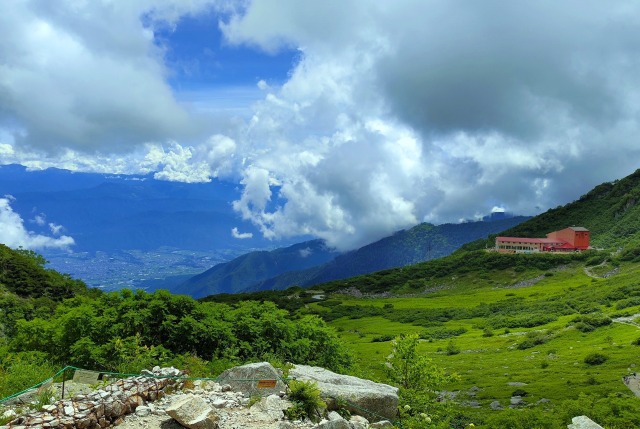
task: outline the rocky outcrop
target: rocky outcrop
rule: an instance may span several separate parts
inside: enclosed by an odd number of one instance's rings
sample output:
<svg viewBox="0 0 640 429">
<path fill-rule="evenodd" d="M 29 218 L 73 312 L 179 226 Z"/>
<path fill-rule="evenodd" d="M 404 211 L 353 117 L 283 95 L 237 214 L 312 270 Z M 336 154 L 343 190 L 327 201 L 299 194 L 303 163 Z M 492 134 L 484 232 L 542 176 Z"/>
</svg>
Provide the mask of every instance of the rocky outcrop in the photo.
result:
<svg viewBox="0 0 640 429">
<path fill-rule="evenodd" d="M 572 419 L 572 423 L 567 426 L 568 429 L 603 429 L 603 427 L 594 422 L 587 417 L 583 415 L 584 416 L 577 416 Z"/>
<path fill-rule="evenodd" d="M 261 396 L 275 394 L 285 390 L 286 386 L 282 379 L 282 375 L 272 365 L 267 362 L 259 362 L 240 366 L 229 369 L 223 372 L 218 378 L 219 382 L 228 384 L 232 390 L 239 391 L 249 395 L 260 394 Z M 273 387 L 268 387 L 271 385 L 265 381 L 273 381 Z"/>
<path fill-rule="evenodd" d="M 351 376 L 337 374 L 323 368 L 303 365 L 297 365 L 289 371 L 289 378 L 316 382 L 322 397 L 326 399 L 329 409 L 335 408 L 335 399 L 339 398 L 347 401 L 347 408 L 352 412 L 360 415 L 364 414 L 369 420 L 376 421 L 384 419 L 393 420 L 396 416 L 398 401 L 398 389 L 391 386 Z"/>
<path fill-rule="evenodd" d="M 166 413 L 173 418 L 183 426 L 189 429 L 218 429 L 218 422 L 219 418 L 210 405 L 202 398 L 192 394 L 188 394 L 176 398 L 166 410 Z"/>
</svg>

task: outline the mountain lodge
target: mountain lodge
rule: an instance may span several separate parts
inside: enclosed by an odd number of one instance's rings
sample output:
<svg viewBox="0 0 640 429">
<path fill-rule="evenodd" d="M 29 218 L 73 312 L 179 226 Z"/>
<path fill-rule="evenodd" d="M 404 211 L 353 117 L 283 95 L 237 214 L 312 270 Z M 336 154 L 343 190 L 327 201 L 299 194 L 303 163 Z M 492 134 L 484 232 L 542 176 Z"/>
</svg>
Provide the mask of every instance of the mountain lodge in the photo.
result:
<svg viewBox="0 0 640 429">
<path fill-rule="evenodd" d="M 572 226 L 561 230 L 549 233 L 546 238 L 498 237 L 497 236 L 495 250 L 501 253 L 526 253 L 549 252 L 570 252 L 586 250 L 590 248 L 590 233 L 588 229 L 581 227 Z"/>
</svg>

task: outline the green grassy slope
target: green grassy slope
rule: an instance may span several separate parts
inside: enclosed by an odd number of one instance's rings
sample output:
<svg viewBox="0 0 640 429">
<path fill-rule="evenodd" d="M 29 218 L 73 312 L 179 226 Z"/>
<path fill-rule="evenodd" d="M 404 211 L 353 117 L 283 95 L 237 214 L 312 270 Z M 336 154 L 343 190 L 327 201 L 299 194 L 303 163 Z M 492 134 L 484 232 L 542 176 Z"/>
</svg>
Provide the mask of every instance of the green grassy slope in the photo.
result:
<svg viewBox="0 0 640 429">
<path fill-rule="evenodd" d="M 384 380 L 384 359 L 392 349 L 390 341 L 394 336 L 417 332 L 424 339 L 420 351 L 428 355 L 439 366 L 460 376 L 459 381 L 447 385 L 445 390 L 460 391 L 456 400 L 463 405 L 475 400 L 481 408 L 463 408 L 465 414 L 480 427 L 486 427 L 497 412 L 488 407 L 495 400 L 508 409 L 511 395 L 519 389 L 525 393 L 524 400 L 532 409 L 547 413 L 557 420 L 555 427 L 566 427 L 571 417 L 563 414 L 565 401 L 579 400 L 581 394 L 594 398 L 607 398 L 611 394 L 634 402 L 632 393 L 622 383 L 622 377 L 634 371 L 640 363 L 640 346 L 634 344 L 640 336 L 640 264 L 614 261 L 595 267 L 586 265 L 588 258 L 564 258 L 559 265 L 538 261 L 525 267 L 515 255 L 500 255 L 504 263 L 476 264 L 454 275 L 445 270 L 429 277 L 435 286 L 434 292 L 386 298 L 360 298 L 338 293 L 329 294 L 328 300 L 309 305 L 337 329 L 359 358 L 363 373 Z M 640 422 L 626 416 L 619 421 L 609 410 L 596 417 L 611 427 L 615 419 L 619 427 L 636 427 Z M 608 359 L 600 365 L 585 364 L 585 358 L 591 353 L 601 353 Z M 468 393 L 475 385 L 480 389 L 474 397 Z M 593 278 L 585 273 L 585 267 L 590 272 L 605 277 Z M 621 323 L 620 317 L 628 317 L 631 322 Z M 526 383 L 520 387 L 513 383 Z"/>
</svg>

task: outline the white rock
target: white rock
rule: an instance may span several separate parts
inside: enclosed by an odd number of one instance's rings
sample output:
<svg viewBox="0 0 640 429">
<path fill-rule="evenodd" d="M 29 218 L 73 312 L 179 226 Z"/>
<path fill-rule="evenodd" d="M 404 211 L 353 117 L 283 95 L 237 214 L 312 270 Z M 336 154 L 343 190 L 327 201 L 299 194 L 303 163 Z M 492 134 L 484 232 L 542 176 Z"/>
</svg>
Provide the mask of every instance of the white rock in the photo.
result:
<svg viewBox="0 0 640 429">
<path fill-rule="evenodd" d="M 329 421 L 342 420 L 343 420 L 343 418 L 340 414 L 335 411 L 330 411 L 332 412 L 329 412 L 327 417 Z"/>
<path fill-rule="evenodd" d="M 183 395 L 176 398 L 166 410 L 166 413 L 183 426 L 189 429 L 218 429 L 218 422 L 219 418 L 212 408 L 207 404 L 203 398 L 192 395 Z"/>
<path fill-rule="evenodd" d="M 386 420 L 382 420 L 371 424 L 370 427 L 372 429 L 394 429 L 393 425 L 390 421 Z"/>
<path fill-rule="evenodd" d="M 227 404 L 228 403 L 227 400 L 219 398 L 215 398 L 217 399 L 212 400 L 211 405 L 216 408 L 221 409 L 219 408 L 224 408 Z"/>
<path fill-rule="evenodd" d="M 145 417 L 150 415 L 152 411 L 150 407 L 146 406 L 138 406 L 135 411 L 135 414 L 139 417 Z"/>
<path fill-rule="evenodd" d="M 350 421 L 349 419 L 350 424 L 353 429 L 365 429 L 369 427 L 369 421 L 365 418 L 361 416 L 355 415 L 350 417 Z"/>
<path fill-rule="evenodd" d="M 572 423 L 567 426 L 568 429 L 603 429 L 602 427 L 587 417 L 583 415 L 584 416 L 577 416 L 572 419 Z"/>
<path fill-rule="evenodd" d="M 289 377 L 304 380 L 316 382 L 323 398 L 341 398 L 354 405 L 354 407 L 347 406 L 350 412 L 362 414 L 363 410 L 370 411 L 380 418 L 394 419 L 396 414 L 398 403 L 398 389 L 395 387 L 351 376 L 337 374 L 323 368 L 303 365 L 297 365 L 289 371 Z"/>
<path fill-rule="evenodd" d="M 286 387 L 281 378 L 280 374 L 272 365 L 267 362 L 259 362 L 240 366 L 229 369 L 223 372 L 218 378 L 221 382 L 227 383 L 233 390 L 251 395 L 252 394 L 258 392 L 262 395 L 277 394 Z M 259 380 L 276 380 L 276 385 L 272 388 L 257 388 Z M 225 386 L 223 386 L 223 391 L 226 391 Z"/>
</svg>

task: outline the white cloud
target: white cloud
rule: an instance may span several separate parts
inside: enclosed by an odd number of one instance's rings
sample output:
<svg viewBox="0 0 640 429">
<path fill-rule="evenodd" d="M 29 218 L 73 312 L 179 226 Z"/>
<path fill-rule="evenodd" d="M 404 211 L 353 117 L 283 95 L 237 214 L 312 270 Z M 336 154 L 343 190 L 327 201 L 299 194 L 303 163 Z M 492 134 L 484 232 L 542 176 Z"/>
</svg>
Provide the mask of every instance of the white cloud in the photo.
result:
<svg viewBox="0 0 640 429">
<path fill-rule="evenodd" d="M 197 124 L 184 107 L 178 103 L 167 81 L 168 71 L 163 63 L 163 50 L 153 41 L 153 26 L 172 25 L 180 16 L 206 9 L 208 1 L 162 1 L 132 0 L 125 3 L 60 1 L 55 3 L 34 1 L 28 2 L 14 2 L 3 9 L 0 20 L 4 35 L 0 44 L 0 122 L 18 125 L 12 130 L 17 143 L 50 151 L 63 147 L 87 151 L 127 151 L 136 143 L 190 137 L 197 133 Z M 143 14 L 146 18 L 148 27 L 143 27 Z"/>
<path fill-rule="evenodd" d="M 10 247 L 15 248 L 21 247 L 32 250 L 36 249 L 51 248 L 67 249 L 75 243 L 73 238 L 65 235 L 55 238 L 34 233 L 25 229 L 23 220 L 18 213 L 14 212 L 11 207 L 12 197 L 6 196 L 0 199 L 0 243 L 4 244 Z M 53 234 L 59 234 L 61 227 L 56 224 L 57 231 Z"/>
<path fill-rule="evenodd" d="M 140 14 L 149 13 L 151 25 L 172 25 L 182 16 L 207 8 L 205 2 L 142 1 L 111 4 L 61 2 L 60 8 L 43 3 L 19 3 L 0 18 L 6 36 L 0 42 L 0 156 L 4 163 L 19 162 L 31 168 L 59 167 L 75 170 L 121 173 L 154 173 L 157 179 L 204 183 L 213 177 L 240 182 L 244 191 L 233 207 L 269 238 L 303 235 L 319 236 L 340 249 L 352 248 L 421 221 L 443 222 L 470 218 L 502 206 L 517 214 L 531 214 L 572 200 L 599 183 L 621 177 L 638 167 L 640 122 L 640 42 L 636 30 L 640 24 L 640 5 L 622 1 L 539 1 L 515 6 L 508 2 L 481 2 L 396 0 L 392 2 L 281 0 L 276 8 L 269 0 L 218 2 L 214 7 L 236 10 L 220 24 L 230 44 L 244 44 L 275 53 L 284 47 L 299 49 L 300 57 L 282 86 L 260 81 L 251 91 L 190 91 L 176 94 L 166 81 L 170 73 L 150 30 L 141 24 Z M 247 114 L 246 102 L 258 94 L 264 95 Z"/>
<path fill-rule="evenodd" d="M 49 223 L 48 225 L 52 234 L 57 236 L 58 234 L 59 236 L 64 229 L 65 228 L 61 225 L 58 225 L 54 223 Z"/>
<path fill-rule="evenodd" d="M 308 248 L 301 249 L 300 248 L 299 253 L 302 258 L 306 258 L 311 255 L 313 254 L 313 250 L 311 248 L 307 247 Z"/>
<path fill-rule="evenodd" d="M 253 237 L 253 234 L 251 233 L 240 233 L 237 227 L 233 227 L 231 232 L 233 237 L 237 239 L 248 239 Z"/>
<path fill-rule="evenodd" d="M 479 210 L 487 213 L 498 203 L 517 213 L 532 214 L 544 208 L 571 201 L 596 184 L 637 169 L 640 98 L 637 52 L 640 48 L 635 29 L 640 22 L 640 7 L 626 3 L 572 2 L 538 2 L 515 8 L 506 3 L 473 4 L 454 2 L 405 1 L 364 3 L 359 1 L 302 3 L 291 0 L 282 8 L 272 8 L 267 1 L 256 1 L 222 27 L 230 41 L 276 51 L 284 46 L 300 47 L 303 56 L 282 88 L 265 88 L 270 93 L 256 107 L 242 150 L 248 157 L 244 175 L 245 193 L 235 205 L 245 218 L 253 220 L 267 236 L 315 234 L 342 248 L 354 247 L 421 220 L 440 222 L 472 217 Z M 268 187 L 267 178 L 279 182 L 279 187 Z"/>
<path fill-rule="evenodd" d="M 46 214 L 45 216 L 42 212 L 41 214 L 36 215 L 33 220 L 30 221 L 34 223 L 35 223 L 40 226 L 41 226 L 45 225 L 46 221 Z"/>
</svg>

